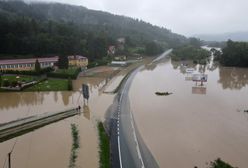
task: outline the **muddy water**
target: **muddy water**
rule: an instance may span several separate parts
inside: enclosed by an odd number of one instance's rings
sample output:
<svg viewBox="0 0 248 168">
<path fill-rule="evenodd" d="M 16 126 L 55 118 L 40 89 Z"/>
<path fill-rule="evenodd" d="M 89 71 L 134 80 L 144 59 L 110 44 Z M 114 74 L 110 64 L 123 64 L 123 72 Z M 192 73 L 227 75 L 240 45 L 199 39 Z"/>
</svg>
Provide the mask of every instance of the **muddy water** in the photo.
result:
<svg viewBox="0 0 248 168">
<path fill-rule="evenodd" d="M 205 67 L 190 65 L 192 67 L 200 71 L 204 71 L 208 76 L 208 82 L 201 86 L 189 80 L 191 78 L 185 72 L 185 68 L 179 65 L 181 63 L 172 62 L 168 59 L 157 65 L 148 66 L 142 71 L 137 74 L 132 84 L 130 92 L 131 106 L 133 110 L 135 120 L 142 137 L 161 167 L 180 168 L 192 168 L 195 166 L 202 168 L 208 167 L 207 163 L 216 159 L 219 157 L 229 163 L 240 168 L 248 168 L 248 113 L 243 112 L 248 109 L 248 69 L 219 67 L 213 64 Z M 157 91 L 166 92 L 171 92 L 174 94 L 167 96 L 157 96 L 153 93 Z"/>
<path fill-rule="evenodd" d="M 0 123 L 2 123 L 29 116 L 48 112 L 54 112 L 63 110 L 80 105 L 82 108 L 83 113 L 79 116 L 75 116 L 46 126 L 16 138 L 0 143 L 0 167 L 3 165 L 8 153 L 14 148 L 12 155 L 12 166 L 20 168 L 42 168 L 46 167 L 63 168 L 69 167 L 72 147 L 71 124 L 75 123 L 79 131 L 80 141 L 80 147 L 77 152 L 76 167 L 98 167 L 98 141 L 96 125 L 96 121 L 103 119 L 106 110 L 113 100 L 113 95 L 102 94 L 101 87 L 105 85 L 107 81 L 103 78 L 98 78 L 92 77 L 90 78 L 81 78 L 73 82 L 75 91 L 68 92 L 44 92 L 36 93 L 32 92 L 16 93 L 0 93 Z M 83 82 L 89 85 L 90 97 L 88 104 L 84 104 L 83 97 L 81 93 L 81 88 Z"/>
</svg>

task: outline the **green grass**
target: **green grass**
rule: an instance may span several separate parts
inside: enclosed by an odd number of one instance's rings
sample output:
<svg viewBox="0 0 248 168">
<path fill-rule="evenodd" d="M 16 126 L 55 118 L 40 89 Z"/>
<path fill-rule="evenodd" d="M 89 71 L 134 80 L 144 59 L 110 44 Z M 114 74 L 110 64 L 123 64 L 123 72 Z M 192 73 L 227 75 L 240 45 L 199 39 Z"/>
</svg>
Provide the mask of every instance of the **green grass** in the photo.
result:
<svg viewBox="0 0 248 168">
<path fill-rule="evenodd" d="M 110 168 L 110 151 L 109 138 L 105 131 L 104 127 L 102 122 L 99 122 L 97 128 L 98 126 L 98 131 L 99 135 L 100 145 L 99 144 L 100 148 L 99 152 L 100 158 L 100 168 Z"/>
<path fill-rule="evenodd" d="M 16 76 L 14 75 L 12 76 L 2 76 L 2 81 L 7 79 L 8 80 L 11 82 L 14 81 L 23 81 L 27 82 L 32 81 L 36 79 L 38 79 L 30 76 L 18 76 L 21 78 L 16 78 Z"/>
<path fill-rule="evenodd" d="M 72 75 L 76 73 L 77 73 L 78 68 L 71 67 L 67 69 L 58 69 L 53 73 L 59 73 Z"/>
<path fill-rule="evenodd" d="M 76 79 L 81 70 L 80 68 L 76 67 L 71 67 L 67 69 L 58 69 L 54 72 L 48 73 L 47 76 L 50 77 L 57 78 L 66 79 L 70 78 L 72 79 Z"/>
<path fill-rule="evenodd" d="M 35 85 L 24 90 L 25 91 L 63 91 L 68 90 L 68 80 L 60 79 L 49 79 L 47 80 L 46 80 Z"/>
<path fill-rule="evenodd" d="M 69 168 L 75 168 L 76 166 L 76 160 L 78 156 L 78 150 L 80 147 L 80 142 L 79 131 L 76 125 L 75 124 L 71 124 L 71 131 L 73 142 L 72 146 L 70 159 Z"/>
</svg>

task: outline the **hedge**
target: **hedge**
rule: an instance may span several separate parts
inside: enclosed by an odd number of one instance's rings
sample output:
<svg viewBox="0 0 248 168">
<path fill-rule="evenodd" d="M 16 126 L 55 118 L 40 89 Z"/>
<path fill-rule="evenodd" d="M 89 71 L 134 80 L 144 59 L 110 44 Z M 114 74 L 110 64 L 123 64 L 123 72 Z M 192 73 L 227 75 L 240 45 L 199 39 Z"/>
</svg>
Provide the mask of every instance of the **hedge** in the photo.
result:
<svg viewBox="0 0 248 168">
<path fill-rule="evenodd" d="M 47 73 L 47 77 L 60 78 L 67 79 L 71 78 L 72 79 L 76 79 L 78 75 L 81 71 L 81 68 L 77 68 L 77 69 L 74 74 L 60 73 L 53 72 Z"/>
</svg>

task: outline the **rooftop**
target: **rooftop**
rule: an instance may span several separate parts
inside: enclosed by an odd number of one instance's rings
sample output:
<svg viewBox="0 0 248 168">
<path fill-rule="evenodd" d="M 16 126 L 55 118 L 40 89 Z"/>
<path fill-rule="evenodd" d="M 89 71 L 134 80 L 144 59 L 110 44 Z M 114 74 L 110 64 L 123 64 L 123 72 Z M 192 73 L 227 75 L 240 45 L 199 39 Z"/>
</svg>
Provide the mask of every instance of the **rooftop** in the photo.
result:
<svg viewBox="0 0 248 168">
<path fill-rule="evenodd" d="M 78 59 L 76 60 L 81 59 L 86 59 L 88 58 L 83 56 L 77 55 L 72 55 L 67 57 L 69 58 L 67 59 Z"/>
<path fill-rule="evenodd" d="M 40 63 L 45 62 L 57 62 L 58 60 L 58 56 L 54 56 L 56 57 L 39 58 L 34 58 L 22 59 L 14 59 L 0 60 L 0 65 L 13 64 L 22 64 L 35 63 L 36 60 L 38 59 L 38 60 Z"/>
</svg>

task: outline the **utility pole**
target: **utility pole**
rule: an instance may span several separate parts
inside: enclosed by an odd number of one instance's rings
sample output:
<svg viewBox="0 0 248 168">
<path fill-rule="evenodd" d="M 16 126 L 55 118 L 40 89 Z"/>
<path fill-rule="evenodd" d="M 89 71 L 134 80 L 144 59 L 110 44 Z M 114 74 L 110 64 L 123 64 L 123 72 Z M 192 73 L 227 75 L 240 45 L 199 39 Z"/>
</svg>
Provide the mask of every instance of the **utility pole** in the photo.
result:
<svg viewBox="0 0 248 168">
<path fill-rule="evenodd" d="M 8 155 L 8 168 L 11 168 L 11 152 L 9 152 Z"/>
</svg>

